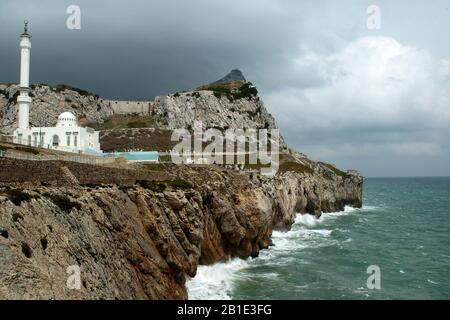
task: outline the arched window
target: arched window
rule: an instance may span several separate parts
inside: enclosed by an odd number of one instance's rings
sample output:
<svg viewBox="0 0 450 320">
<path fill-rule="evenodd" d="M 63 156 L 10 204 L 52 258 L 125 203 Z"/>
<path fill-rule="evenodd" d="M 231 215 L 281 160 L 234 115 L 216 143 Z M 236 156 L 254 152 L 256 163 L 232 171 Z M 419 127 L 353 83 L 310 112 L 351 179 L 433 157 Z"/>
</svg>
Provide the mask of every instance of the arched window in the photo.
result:
<svg viewBox="0 0 450 320">
<path fill-rule="evenodd" d="M 53 134 L 52 145 L 57 147 L 58 145 L 59 147 L 59 139 L 58 135 L 55 134 L 54 136 Z"/>
</svg>

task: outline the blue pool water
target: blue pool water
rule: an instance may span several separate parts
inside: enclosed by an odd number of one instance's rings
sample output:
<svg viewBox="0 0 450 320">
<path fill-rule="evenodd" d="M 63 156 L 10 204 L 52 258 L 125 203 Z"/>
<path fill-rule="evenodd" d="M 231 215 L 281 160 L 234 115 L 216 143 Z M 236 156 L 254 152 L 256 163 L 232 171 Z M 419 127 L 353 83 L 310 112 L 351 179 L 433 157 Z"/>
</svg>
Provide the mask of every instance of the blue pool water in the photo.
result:
<svg viewBox="0 0 450 320">
<path fill-rule="evenodd" d="M 150 161 L 154 162 L 158 161 L 159 155 L 159 153 L 155 151 L 150 151 L 146 152 L 142 151 L 144 152 L 119 152 L 111 154 L 107 154 L 110 155 L 117 156 L 125 158 L 125 160 L 130 161 Z"/>
</svg>

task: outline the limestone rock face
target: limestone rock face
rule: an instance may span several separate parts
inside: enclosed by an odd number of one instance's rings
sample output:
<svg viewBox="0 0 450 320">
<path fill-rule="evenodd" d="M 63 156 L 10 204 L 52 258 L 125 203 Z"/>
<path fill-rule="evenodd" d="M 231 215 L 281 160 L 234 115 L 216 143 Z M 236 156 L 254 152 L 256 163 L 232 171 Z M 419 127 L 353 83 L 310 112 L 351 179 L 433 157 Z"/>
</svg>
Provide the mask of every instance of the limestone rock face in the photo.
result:
<svg viewBox="0 0 450 320">
<path fill-rule="evenodd" d="M 78 120 L 81 125 L 86 125 L 90 123 L 102 123 L 113 114 L 111 107 L 105 102 L 97 96 L 81 90 L 68 87 L 52 87 L 45 85 L 37 85 L 32 87 L 30 94 L 33 100 L 32 106 L 30 110 L 30 124 L 34 127 L 54 126 L 60 114 L 67 111 L 71 112 L 77 116 Z M 0 132 L 7 134 L 11 134 L 17 126 L 17 120 L 18 106 L 16 102 L 17 95 L 19 94 L 19 85 L 0 85 Z"/>
<path fill-rule="evenodd" d="M 259 97 L 245 98 L 231 101 L 226 96 L 216 97 L 212 91 L 194 91 L 196 92 L 179 93 L 178 95 L 162 96 L 156 97 L 154 103 L 154 109 L 157 114 L 160 125 L 170 130 L 184 128 L 184 129 L 193 127 L 195 121 L 202 121 L 204 128 L 214 128 L 223 129 L 234 128 L 245 129 L 249 128 L 256 129 L 270 128 L 277 129 L 274 118 L 268 112 L 263 102 Z"/>
<path fill-rule="evenodd" d="M 345 205 L 361 206 L 363 178 L 355 174 L 331 179 L 321 174 L 307 175 L 289 172 L 270 178 L 250 175 L 242 172 L 215 167 L 196 167 L 174 166 L 171 173 L 189 181 L 193 188 L 179 188 L 169 186 L 163 190 L 150 190 L 137 185 L 76 185 L 76 180 L 82 180 L 82 173 L 71 167 L 73 178 L 55 183 L 39 183 L 38 176 L 29 178 L 31 182 L 0 183 L 0 298 L 9 299 L 186 299 L 185 278 L 195 276 L 198 264 L 209 264 L 237 256 L 244 258 L 258 255 L 260 250 L 268 247 L 273 230 L 289 230 L 298 211 L 318 215 L 322 212 L 342 210 Z M 81 289 L 72 291 L 66 285 L 68 277 L 67 267 L 80 266 Z"/>
</svg>

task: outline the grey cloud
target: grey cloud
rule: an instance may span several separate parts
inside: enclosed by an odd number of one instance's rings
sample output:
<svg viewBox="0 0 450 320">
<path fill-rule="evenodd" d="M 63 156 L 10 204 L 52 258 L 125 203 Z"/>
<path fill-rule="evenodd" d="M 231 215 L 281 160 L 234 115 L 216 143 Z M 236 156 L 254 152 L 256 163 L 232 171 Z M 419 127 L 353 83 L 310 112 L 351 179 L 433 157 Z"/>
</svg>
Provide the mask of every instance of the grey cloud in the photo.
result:
<svg viewBox="0 0 450 320">
<path fill-rule="evenodd" d="M 433 122 L 420 121 L 421 114 L 393 124 L 382 117 L 371 126 L 369 119 L 356 126 L 354 119 L 327 117 L 316 123 L 312 120 L 322 106 L 315 101 L 293 107 L 281 102 L 276 96 L 290 90 L 300 91 L 322 87 L 327 84 L 319 67 L 313 62 L 298 66 L 295 61 L 303 59 L 306 52 L 313 52 L 320 56 L 328 56 L 340 51 L 358 38 L 366 36 L 380 36 L 391 37 L 403 44 L 426 49 L 437 59 L 450 59 L 450 46 L 448 40 L 436 38 L 437 30 L 450 30 L 449 1 L 439 0 L 432 3 L 382 0 L 378 1 L 384 17 L 381 31 L 366 30 L 366 9 L 373 1 L 350 0 L 345 2 L 329 0 L 309 1 L 285 0 L 255 0 L 241 1 L 219 0 L 162 1 L 50 0 L 1 0 L 0 8 L 0 82 L 18 82 L 18 39 L 24 18 L 29 19 L 33 39 L 31 80 L 35 83 L 67 83 L 99 94 L 104 97 L 120 99 L 151 99 L 156 95 L 195 88 L 199 85 L 216 80 L 235 67 L 241 69 L 246 77 L 257 85 L 270 110 L 278 119 L 284 136 L 294 146 L 315 158 L 324 154 L 321 150 L 329 150 L 329 162 L 336 162 L 345 168 L 361 168 L 366 175 L 377 175 L 401 169 L 406 174 L 419 171 L 425 175 L 429 173 L 422 169 L 420 157 L 409 159 L 411 166 L 402 166 L 398 156 L 389 153 L 386 141 L 409 142 L 413 136 L 415 140 L 436 141 L 447 147 L 448 138 L 443 138 L 443 131 Z M 358 155 L 352 158 L 335 146 L 346 145 L 361 146 L 366 143 L 372 144 L 373 149 L 386 150 L 384 159 L 380 154 L 380 162 L 392 165 L 392 169 L 381 171 L 371 156 Z M 66 7 L 77 3 L 82 8 L 82 29 L 78 31 L 66 30 Z M 441 174 L 450 174 L 447 164 L 449 157 L 438 155 L 433 159 L 434 169 Z M 336 114 L 349 112 L 340 105 L 334 105 Z"/>
</svg>

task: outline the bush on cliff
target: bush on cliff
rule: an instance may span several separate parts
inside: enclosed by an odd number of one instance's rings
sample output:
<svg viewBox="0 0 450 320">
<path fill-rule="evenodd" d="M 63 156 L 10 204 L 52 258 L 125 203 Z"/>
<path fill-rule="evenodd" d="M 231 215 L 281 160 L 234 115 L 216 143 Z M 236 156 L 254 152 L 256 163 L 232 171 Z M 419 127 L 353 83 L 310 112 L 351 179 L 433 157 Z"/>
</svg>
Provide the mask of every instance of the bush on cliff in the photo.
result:
<svg viewBox="0 0 450 320">
<path fill-rule="evenodd" d="M 174 189 L 180 189 L 184 190 L 191 189 L 192 185 L 187 181 L 178 177 L 177 178 L 173 180 L 157 181 L 140 180 L 136 181 L 137 184 L 146 189 L 148 189 L 154 192 L 160 192 L 158 193 L 164 192 L 167 187 L 169 186 L 173 188 Z"/>
<path fill-rule="evenodd" d="M 187 181 L 178 177 L 174 180 L 168 181 L 167 184 L 176 189 L 191 189 L 192 187 L 191 183 L 190 183 Z"/>
<path fill-rule="evenodd" d="M 289 171 L 299 173 L 304 173 L 311 174 L 315 171 L 310 167 L 297 162 L 293 162 L 289 161 L 289 162 L 280 163 L 279 172 L 287 172 Z"/>
<path fill-rule="evenodd" d="M 85 90 L 70 86 L 71 85 L 59 84 L 50 88 L 54 91 L 58 93 L 59 93 L 63 91 L 68 90 L 74 91 L 81 95 L 82 96 L 93 96 L 97 98 L 100 96 L 91 93 Z"/>
<path fill-rule="evenodd" d="M 222 83 L 216 83 L 200 87 L 196 90 L 205 90 L 212 91 L 214 96 L 219 99 L 226 97 L 230 102 L 241 99 L 246 98 L 252 98 L 257 96 L 258 92 L 254 85 L 250 82 L 244 83 L 241 81 L 232 81 L 234 82 Z"/>
<path fill-rule="evenodd" d="M 333 165 L 326 163 L 322 162 L 318 162 L 322 165 L 326 167 L 332 171 L 337 175 L 343 177 L 345 177 L 347 174 L 344 172 L 340 170 Z"/>
<path fill-rule="evenodd" d="M 166 187 L 165 183 L 154 181 L 143 180 L 139 180 L 135 182 L 140 186 L 145 189 L 148 189 L 154 192 L 161 193 L 165 191 Z"/>
</svg>

